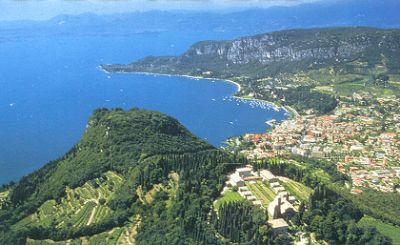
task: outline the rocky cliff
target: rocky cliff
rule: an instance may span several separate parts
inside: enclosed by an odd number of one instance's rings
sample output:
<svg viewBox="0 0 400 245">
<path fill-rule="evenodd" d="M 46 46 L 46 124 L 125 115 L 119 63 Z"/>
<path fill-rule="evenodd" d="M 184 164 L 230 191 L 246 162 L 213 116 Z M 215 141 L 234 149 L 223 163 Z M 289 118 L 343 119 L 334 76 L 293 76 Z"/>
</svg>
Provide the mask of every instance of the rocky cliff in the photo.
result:
<svg viewBox="0 0 400 245">
<path fill-rule="evenodd" d="M 170 57 L 148 57 L 128 65 L 103 65 L 104 69 L 111 72 L 123 71 L 128 72 L 152 72 L 186 74 L 197 75 L 202 74 L 223 73 L 227 75 L 244 74 L 248 75 L 252 72 L 262 70 L 266 73 L 271 72 L 276 72 L 276 67 L 283 66 L 290 71 L 331 64 L 340 65 L 358 59 L 362 62 L 366 62 L 372 67 L 381 61 L 382 56 L 386 58 L 388 69 L 398 69 L 400 58 L 400 30 L 387 30 L 367 28 L 327 28 L 324 29 L 290 30 L 267 33 L 255 36 L 245 37 L 230 41 L 205 41 L 194 44 L 189 50 L 180 56 Z"/>
</svg>

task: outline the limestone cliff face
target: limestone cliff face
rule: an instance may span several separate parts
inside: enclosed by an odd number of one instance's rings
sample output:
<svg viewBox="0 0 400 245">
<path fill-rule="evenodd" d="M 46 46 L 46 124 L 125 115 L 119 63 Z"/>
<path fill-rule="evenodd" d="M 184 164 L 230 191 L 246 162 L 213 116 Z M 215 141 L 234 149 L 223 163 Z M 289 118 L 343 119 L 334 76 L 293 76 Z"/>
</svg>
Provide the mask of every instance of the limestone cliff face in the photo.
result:
<svg viewBox="0 0 400 245">
<path fill-rule="evenodd" d="M 272 74 L 279 72 L 294 72 L 316 66 L 322 67 L 334 64 L 338 67 L 344 67 L 348 63 L 355 60 L 359 60 L 371 67 L 382 64 L 382 59 L 386 60 L 384 65 L 391 71 L 397 71 L 400 66 L 400 30 L 396 29 L 388 30 L 368 28 L 326 28 L 322 29 L 290 30 L 274 32 L 227 41 L 207 41 L 196 43 L 186 52 L 180 56 L 166 57 L 148 57 L 127 65 L 104 65 L 103 68 L 111 72 L 120 71 L 128 72 L 135 71 L 157 72 L 161 73 L 202 75 L 205 71 L 231 76 L 241 74 L 251 75 L 255 73 Z"/>
<path fill-rule="evenodd" d="M 217 57 L 222 60 L 236 64 L 245 64 L 255 62 L 263 64 L 267 64 L 278 61 L 299 61 L 305 59 L 315 59 L 315 60 L 336 58 L 341 59 L 348 58 L 355 54 L 362 52 L 375 43 L 372 37 L 360 34 L 360 36 L 352 35 L 346 39 L 340 40 L 338 36 L 334 33 L 328 36 L 324 34 L 323 38 L 319 38 L 321 32 L 310 33 L 310 36 L 307 37 L 307 41 L 296 39 L 291 40 L 287 37 L 280 35 L 282 33 L 273 33 L 252 37 L 248 37 L 226 42 L 202 42 L 193 46 L 184 54 L 182 58 L 187 59 L 192 59 L 201 56 Z"/>
</svg>

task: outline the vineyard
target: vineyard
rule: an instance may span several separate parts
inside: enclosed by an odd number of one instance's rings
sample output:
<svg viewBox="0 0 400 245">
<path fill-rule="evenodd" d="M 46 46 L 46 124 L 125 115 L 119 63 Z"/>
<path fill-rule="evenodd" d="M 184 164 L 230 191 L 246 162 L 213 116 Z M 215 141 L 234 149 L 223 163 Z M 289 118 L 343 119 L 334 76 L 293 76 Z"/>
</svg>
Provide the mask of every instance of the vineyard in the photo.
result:
<svg viewBox="0 0 400 245">
<path fill-rule="evenodd" d="M 312 189 L 300 183 L 287 178 L 285 178 L 284 181 L 281 181 L 282 186 L 291 194 L 297 198 L 295 199 L 297 199 L 304 202 L 305 201 L 307 201 L 312 192 Z"/>
<path fill-rule="evenodd" d="M 77 239 L 71 240 L 62 241 L 44 240 L 38 240 L 28 239 L 27 242 L 28 245 L 59 245 L 63 244 L 74 245 L 93 245 L 97 244 L 120 245 L 132 245 L 136 243 L 134 238 L 137 232 L 136 230 L 140 223 L 140 219 L 138 215 L 137 217 L 128 224 L 122 227 L 117 227 L 112 229 L 90 237 L 82 237 Z"/>
<path fill-rule="evenodd" d="M 266 184 L 260 181 L 255 182 L 257 183 L 248 183 L 247 186 L 251 192 L 255 195 L 257 199 L 261 201 L 263 207 L 267 208 L 269 203 L 273 200 L 276 195 L 270 187 Z"/>
<path fill-rule="evenodd" d="M 108 200 L 110 200 L 112 190 L 120 185 L 123 180 L 120 176 L 112 172 L 107 172 L 101 177 L 87 182 L 81 187 L 73 189 L 67 188 L 66 191 L 66 197 L 65 195 L 58 204 L 55 200 L 48 200 L 33 214 L 26 217 L 16 224 L 15 227 L 22 228 L 28 225 L 40 225 L 44 227 L 50 227 L 65 228 L 72 227 L 79 228 L 100 222 L 113 211 L 106 205 Z"/>
</svg>

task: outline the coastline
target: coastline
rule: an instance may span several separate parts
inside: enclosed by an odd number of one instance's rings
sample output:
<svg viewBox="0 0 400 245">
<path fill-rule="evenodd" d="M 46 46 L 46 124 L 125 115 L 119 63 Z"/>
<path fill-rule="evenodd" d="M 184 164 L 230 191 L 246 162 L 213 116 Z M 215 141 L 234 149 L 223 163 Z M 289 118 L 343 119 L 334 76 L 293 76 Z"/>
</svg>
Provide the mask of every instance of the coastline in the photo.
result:
<svg viewBox="0 0 400 245">
<path fill-rule="evenodd" d="M 260 102 L 266 103 L 272 106 L 273 108 L 278 109 L 282 109 L 289 114 L 289 117 L 298 116 L 299 116 L 299 113 L 294 109 L 289 106 L 281 106 L 273 102 L 255 98 L 248 98 L 235 95 L 237 93 L 241 91 L 242 90 L 242 86 L 238 83 L 234 81 L 228 79 L 214 78 L 210 77 L 194 76 L 188 75 L 172 74 L 164 73 L 142 72 L 131 72 L 120 71 L 116 72 L 112 72 L 114 73 L 129 74 L 150 75 L 164 76 L 171 77 L 182 77 L 192 79 L 200 79 L 218 81 L 227 82 L 236 85 L 237 89 L 236 93 L 230 96 L 233 98 L 240 99 L 249 100 L 262 101 Z M 107 74 L 111 74 L 110 72 L 106 70 L 100 65 L 98 68 Z"/>
<path fill-rule="evenodd" d="M 214 78 L 198 76 L 185 75 L 175 74 L 162 73 L 144 72 L 129 72 L 119 71 L 117 72 L 112 72 L 115 73 L 130 74 L 149 75 L 165 76 L 172 77 L 183 77 L 191 79 L 199 79 L 210 80 L 226 82 L 236 85 L 237 89 L 236 93 L 241 91 L 242 87 L 240 84 L 231 80 L 227 79 Z M 102 66 L 98 66 L 98 68 L 107 74 L 111 74 L 109 71 L 105 70 Z"/>
<path fill-rule="evenodd" d="M 285 115 L 287 112 L 288 116 L 288 117 L 282 121 L 282 122 L 286 120 L 292 119 L 296 117 L 299 117 L 300 115 L 295 109 L 289 106 L 283 106 L 279 105 L 275 102 L 267 101 L 262 99 L 252 98 L 237 96 L 236 94 L 242 90 L 242 86 L 238 83 L 228 79 L 214 78 L 198 76 L 183 75 L 177 74 L 160 73 L 146 72 L 127 72 L 123 71 L 113 72 L 109 72 L 102 67 L 103 66 L 98 66 L 98 68 L 107 74 L 117 73 L 124 74 L 131 74 L 148 75 L 152 75 L 172 77 L 182 77 L 197 80 L 201 79 L 208 80 L 218 81 L 231 83 L 237 86 L 237 90 L 235 93 L 230 96 L 235 99 L 250 100 L 259 101 L 268 104 L 275 110 L 279 110 L 281 109 L 285 111 Z M 267 132 L 269 129 L 268 127 Z"/>
</svg>

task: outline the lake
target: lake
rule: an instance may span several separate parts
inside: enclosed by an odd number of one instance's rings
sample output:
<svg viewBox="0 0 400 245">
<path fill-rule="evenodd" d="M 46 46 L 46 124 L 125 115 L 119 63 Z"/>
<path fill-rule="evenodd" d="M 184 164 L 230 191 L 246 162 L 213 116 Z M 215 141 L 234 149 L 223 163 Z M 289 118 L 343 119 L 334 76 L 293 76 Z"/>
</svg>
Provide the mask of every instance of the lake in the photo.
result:
<svg viewBox="0 0 400 245">
<path fill-rule="evenodd" d="M 0 184 L 13 180 L 17 180 L 22 176 L 39 168 L 47 162 L 63 155 L 78 141 L 84 131 L 87 121 L 93 110 L 99 107 L 113 108 L 118 107 L 126 109 L 136 107 L 164 112 L 176 118 L 195 134 L 216 146 L 221 146 L 226 138 L 247 133 L 264 132 L 267 128 L 265 121 L 272 119 L 283 120 L 286 116 L 284 110 L 276 111 L 264 105 L 246 102 L 231 98 L 237 89 L 236 85 L 227 82 L 177 77 L 130 74 L 107 74 L 97 68 L 100 63 L 128 63 L 148 55 L 174 55 L 182 53 L 194 42 L 206 39 L 224 39 L 236 37 L 234 33 L 178 33 L 147 33 L 124 36 L 110 36 L 104 35 L 72 37 L 68 36 L 57 37 L 52 35 L 20 38 L 11 38 L 0 43 Z"/>
</svg>

